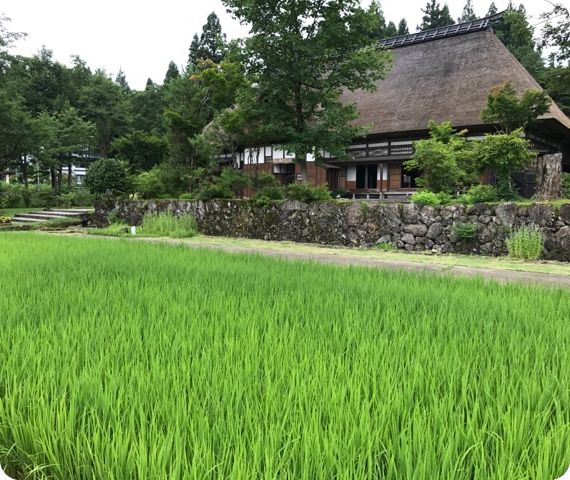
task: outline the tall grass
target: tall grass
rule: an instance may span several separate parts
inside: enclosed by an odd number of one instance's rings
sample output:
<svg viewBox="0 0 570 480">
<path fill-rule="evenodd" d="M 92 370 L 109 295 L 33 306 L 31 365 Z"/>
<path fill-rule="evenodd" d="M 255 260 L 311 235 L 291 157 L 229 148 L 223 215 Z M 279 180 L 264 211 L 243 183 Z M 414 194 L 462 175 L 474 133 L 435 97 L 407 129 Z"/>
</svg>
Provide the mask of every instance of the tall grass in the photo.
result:
<svg viewBox="0 0 570 480">
<path fill-rule="evenodd" d="M 178 216 L 174 216 L 172 212 L 163 212 L 156 214 L 146 214 L 143 219 L 142 225 L 139 230 L 141 235 L 152 236 L 166 236 L 176 238 L 184 238 L 191 237 L 196 235 L 196 222 L 193 216 L 189 214 L 182 214 Z"/>
<path fill-rule="evenodd" d="M 234 255 L 169 246 L 83 238 L 56 238 L 22 233 L 0 234 L 0 463 L 13 477 L 19 472 L 31 478 L 78 479 L 144 479 L 265 478 L 318 479 L 555 479 L 564 473 L 570 462 L 570 322 L 570 299 L 567 292 L 472 280 L 283 261 L 256 256 Z"/>
<path fill-rule="evenodd" d="M 514 259 L 531 260 L 537 260 L 542 256 L 544 245 L 544 236 L 538 227 L 534 225 L 530 226 L 520 226 L 513 231 L 506 240 L 506 244 L 509 257 Z"/>
</svg>

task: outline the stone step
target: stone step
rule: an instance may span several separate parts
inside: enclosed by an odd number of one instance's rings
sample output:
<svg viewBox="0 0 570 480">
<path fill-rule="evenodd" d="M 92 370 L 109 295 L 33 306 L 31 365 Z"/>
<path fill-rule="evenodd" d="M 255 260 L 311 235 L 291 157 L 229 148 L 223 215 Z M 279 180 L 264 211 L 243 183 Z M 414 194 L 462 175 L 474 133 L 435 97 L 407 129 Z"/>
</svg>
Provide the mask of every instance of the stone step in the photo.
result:
<svg viewBox="0 0 570 480">
<path fill-rule="evenodd" d="M 86 211 L 75 211 L 75 212 L 68 210 L 47 210 L 41 213 L 56 215 L 67 218 L 70 217 L 79 217 L 83 215 L 91 213 L 92 212 Z"/>
<path fill-rule="evenodd" d="M 69 217 L 49 213 L 39 212 L 32 212 L 25 214 L 16 214 L 14 218 L 16 221 L 20 221 L 23 218 L 29 218 L 43 220 L 43 221 L 57 219 L 64 219 Z"/>
<path fill-rule="evenodd" d="M 59 208 L 61 209 L 50 209 L 45 211 L 54 212 L 66 213 L 75 214 L 82 214 L 93 213 L 95 209 L 82 209 L 76 208 L 78 209 L 72 208 L 74 209 L 63 209 Z"/>
<path fill-rule="evenodd" d="M 23 214 L 17 214 L 12 218 L 12 222 L 17 223 L 31 223 L 44 222 L 45 220 L 46 219 L 42 219 L 26 217 L 20 216 Z"/>
</svg>

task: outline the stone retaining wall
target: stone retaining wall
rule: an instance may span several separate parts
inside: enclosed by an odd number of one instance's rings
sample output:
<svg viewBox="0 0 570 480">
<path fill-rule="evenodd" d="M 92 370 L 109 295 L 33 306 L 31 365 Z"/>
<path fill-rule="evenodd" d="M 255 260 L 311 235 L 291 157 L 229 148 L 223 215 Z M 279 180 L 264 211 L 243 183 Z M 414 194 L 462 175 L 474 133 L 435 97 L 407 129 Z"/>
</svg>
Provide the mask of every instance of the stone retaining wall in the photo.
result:
<svg viewBox="0 0 570 480">
<path fill-rule="evenodd" d="M 390 203 L 346 202 L 324 202 L 307 204 L 292 200 L 268 205 L 257 205 L 250 201 L 238 200 L 186 201 L 159 200 L 155 201 L 128 201 L 113 206 L 97 204 L 94 219 L 99 226 L 107 225 L 109 213 L 131 225 L 140 225 L 145 212 L 171 211 L 176 215 L 189 212 L 196 217 L 199 230 L 206 235 L 226 236 L 362 247 L 391 244 L 397 248 L 413 251 L 437 250 L 443 252 L 474 253 L 488 255 L 506 255 L 505 239 L 515 226 L 535 224 L 545 236 L 545 258 L 570 262 L 570 203 L 557 208 L 549 204 L 536 203 L 529 206 L 518 206 L 512 203 L 494 205 L 480 204 L 470 207 L 459 205 L 437 207 Z M 474 227 L 474 236 L 466 239 L 464 227 Z"/>
</svg>

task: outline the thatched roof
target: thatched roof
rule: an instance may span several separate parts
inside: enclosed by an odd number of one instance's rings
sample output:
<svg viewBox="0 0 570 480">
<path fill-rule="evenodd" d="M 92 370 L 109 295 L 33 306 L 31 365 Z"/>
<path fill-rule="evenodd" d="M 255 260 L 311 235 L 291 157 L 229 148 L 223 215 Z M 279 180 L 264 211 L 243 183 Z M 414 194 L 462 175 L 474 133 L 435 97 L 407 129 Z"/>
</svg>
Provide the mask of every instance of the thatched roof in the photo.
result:
<svg viewBox="0 0 570 480">
<path fill-rule="evenodd" d="M 490 29 L 456 36 L 402 46 L 393 50 L 394 56 L 393 68 L 385 80 L 378 81 L 378 92 L 344 92 L 343 102 L 356 103 L 360 115 L 356 125 L 373 125 L 370 134 L 385 134 L 401 132 L 414 132 L 426 130 L 430 118 L 436 122 L 449 121 L 456 127 L 474 128 L 483 124 L 479 114 L 486 105 L 487 96 L 492 87 L 510 80 L 519 94 L 528 89 L 542 90 L 538 84 L 495 35 Z M 570 119 L 554 104 L 544 118 L 566 136 L 570 136 Z"/>
</svg>

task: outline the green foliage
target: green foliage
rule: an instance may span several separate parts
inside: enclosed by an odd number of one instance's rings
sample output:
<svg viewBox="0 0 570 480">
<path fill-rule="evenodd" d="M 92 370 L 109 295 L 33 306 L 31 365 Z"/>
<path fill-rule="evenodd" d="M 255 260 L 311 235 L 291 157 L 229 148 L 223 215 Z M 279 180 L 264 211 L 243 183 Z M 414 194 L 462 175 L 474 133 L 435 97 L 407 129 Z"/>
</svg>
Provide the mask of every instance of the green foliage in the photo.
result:
<svg viewBox="0 0 570 480">
<path fill-rule="evenodd" d="M 99 229 L 89 229 L 88 231 L 90 235 L 106 236 L 121 237 L 127 237 L 131 236 L 130 230 L 130 226 L 124 223 L 120 222 L 112 222 L 108 227 Z"/>
<path fill-rule="evenodd" d="M 226 35 L 222 33 L 221 22 L 214 11 L 208 15 L 206 24 L 203 27 L 200 37 L 195 33 L 189 51 L 189 65 L 197 65 L 199 60 L 210 60 L 215 63 L 219 63 L 224 60 L 226 52 Z"/>
<path fill-rule="evenodd" d="M 283 187 L 279 186 L 267 186 L 258 190 L 255 194 L 253 198 L 258 199 L 263 198 L 269 200 L 281 200 L 285 198 L 285 191 Z"/>
<path fill-rule="evenodd" d="M 306 479 L 514 479 L 550 480 L 562 476 L 568 467 L 570 354 L 565 342 L 570 336 L 570 296 L 563 290 L 471 279 L 361 267 L 348 268 L 148 243 L 16 233 L 0 236 L 0 310 L 2 318 L 1 352 L 6 352 L 0 364 L 0 386 L 4 389 L 0 427 L 2 467 L 11 478 L 92 479 Z"/>
<path fill-rule="evenodd" d="M 311 185 L 291 184 L 286 187 L 286 196 L 288 199 L 292 199 L 307 203 L 317 201 L 326 201 L 332 199 L 330 190 L 325 186 L 316 187 Z"/>
<path fill-rule="evenodd" d="M 551 101 L 545 91 L 533 90 L 525 90 L 520 100 L 510 80 L 501 85 L 493 87 L 487 98 L 487 104 L 481 113 L 482 120 L 487 123 L 497 123 L 505 133 L 509 133 L 516 129 L 523 128 L 530 126 L 536 123 L 538 118 L 549 110 Z"/>
<path fill-rule="evenodd" d="M 365 129 L 356 127 L 351 122 L 358 117 L 354 105 L 345 105 L 340 100 L 343 89 L 374 91 L 376 81 L 387 75 L 392 53 L 375 49 L 375 40 L 369 37 L 377 21 L 374 14 L 361 8 L 357 0 L 338 2 L 315 0 L 300 2 L 293 0 L 269 3 L 264 0 L 224 0 L 224 4 L 235 17 L 251 26 L 251 36 L 245 39 L 243 58 L 248 84 L 255 86 L 242 89 L 238 97 L 238 111 L 243 120 L 241 124 L 257 142 L 264 138 L 283 140 L 283 148 L 293 153 L 296 161 L 300 164 L 303 181 L 307 184 L 306 160 L 307 154 L 316 154 L 318 162 L 322 151 L 327 151 L 334 155 L 343 154 L 353 138 L 365 135 Z"/>
<path fill-rule="evenodd" d="M 444 192 L 435 193 L 430 191 L 424 190 L 420 190 L 411 196 L 412 203 L 416 203 L 422 206 L 428 205 L 433 206 L 444 205 L 452 202 L 453 198 L 452 196 Z"/>
<path fill-rule="evenodd" d="M 477 225 L 472 222 L 459 222 L 452 225 L 451 230 L 452 234 L 459 240 L 470 240 L 476 237 L 477 229 Z"/>
<path fill-rule="evenodd" d="M 514 259 L 531 260 L 538 260 L 542 254 L 543 250 L 544 240 L 543 234 L 537 226 L 522 226 L 513 230 L 506 240 L 506 244 L 509 256 Z"/>
<path fill-rule="evenodd" d="M 234 198 L 234 194 L 232 190 L 229 186 L 222 184 L 211 184 L 203 187 L 199 193 L 198 198 L 204 201 L 215 199 L 229 199 Z"/>
<path fill-rule="evenodd" d="M 166 183 L 165 179 L 164 170 L 157 166 L 155 166 L 149 171 L 141 173 L 135 177 L 134 184 L 136 193 L 143 199 L 152 199 L 165 198 L 175 196 L 170 194 L 172 191 L 171 186 Z"/>
<path fill-rule="evenodd" d="M 195 218 L 190 214 L 181 214 L 175 217 L 172 212 L 165 212 L 156 214 L 144 214 L 142 225 L 137 230 L 137 234 L 143 236 L 153 236 L 179 238 L 188 238 L 196 235 L 197 231 Z"/>
<path fill-rule="evenodd" d="M 166 141 L 162 136 L 158 136 L 142 131 L 135 131 L 113 141 L 111 145 L 111 152 L 117 159 L 125 161 L 128 165 L 130 172 L 136 172 L 147 171 L 151 169 L 156 165 L 163 162 L 167 158 L 168 152 L 168 147 Z"/>
<path fill-rule="evenodd" d="M 422 24 L 416 27 L 419 32 L 420 31 L 451 25 L 455 23 L 449 12 L 449 8 L 446 3 L 442 9 L 438 1 L 436 0 L 427 1 L 426 8 L 421 10 L 424 14 L 422 18 Z"/>
<path fill-rule="evenodd" d="M 541 19 L 546 20 L 542 33 L 543 46 L 553 47 L 557 49 L 554 54 L 556 59 L 560 62 L 570 60 L 570 10 L 561 3 L 550 3 L 553 7 L 551 11 L 541 15 Z"/>
<path fill-rule="evenodd" d="M 566 173 L 568 172 L 562 174 L 562 180 L 561 185 L 562 191 L 564 198 L 566 198 L 570 199 L 570 173 Z"/>
<path fill-rule="evenodd" d="M 498 192 L 496 188 L 490 185 L 476 185 L 471 187 L 462 195 L 458 198 L 458 202 L 461 203 L 472 205 L 476 203 L 488 203 L 497 202 L 500 198 Z"/>
<path fill-rule="evenodd" d="M 499 182 L 510 184 L 510 178 L 512 174 L 525 168 L 538 153 L 531 150 L 532 146 L 531 142 L 522 137 L 523 133 L 523 129 L 517 129 L 509 133 L 500 133 L 486 136 L 484 140 L 476 141 L 472 142 L 473 148 L 473 164 L 482 173 L 489 170 L 496 174 Z"/>
<path fill-rule="evenodd" d="M 94 162 L 89 168 L 85 180 L 85 184 L 91 193 L 98 195 L 108 194 L 113 195 L 120 195 L 128 192 L 130 187 L 126 170 L 124 163 L 114 159 L 102 158 Z"/>
<path fill-rule="evenodd" d="M 523 6 L 521 4 L 517 10 L 510 8 L 504 15 L 501 21 L 493 27 L 494 31 L 496 35 L 515 57 L 536 80 L 540 83 L 544 70 L 544 63 L 542 59 L 542 53 L 540 45 L 534 40 L 534 28 L 530 25 Z"/>
<path fill-rule="evenodd" d="M 452 193 L 460 189 L 462 185 L 474 181 L 469 177 L 472 169 L 470 163 L 471 147 L 463 136 L 467 131 L 456 132 L 452 127 L 450 122 L 444 122 L 438 124 L 430 120 L 429 124 L 430 132 L 430 139 L 418 141 L 414 143 L 415 150 L 411 160 L 404 162 L 404 167 L 408 170 L 417 169 L 421 174 L 416 180 L 417 185 L 435 192 Z"/>
</svg>

